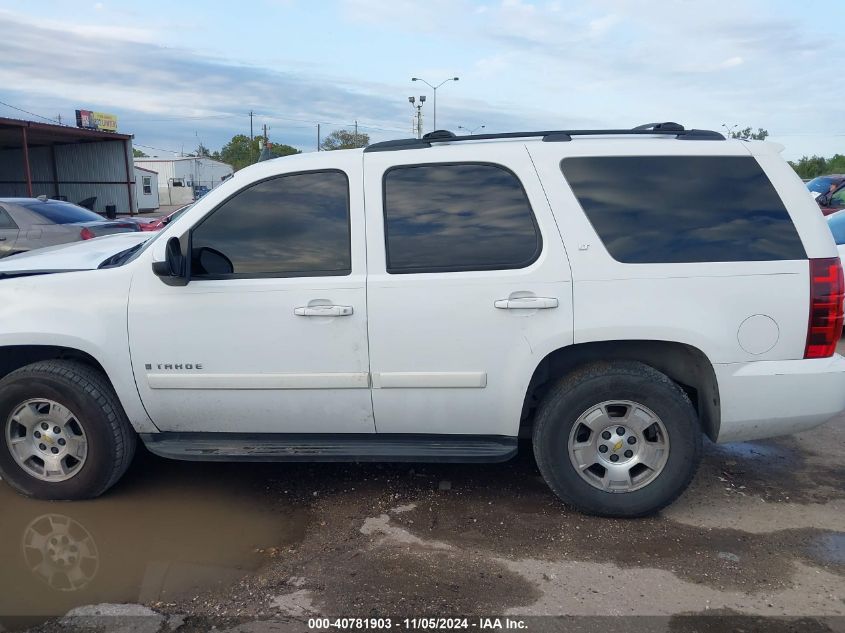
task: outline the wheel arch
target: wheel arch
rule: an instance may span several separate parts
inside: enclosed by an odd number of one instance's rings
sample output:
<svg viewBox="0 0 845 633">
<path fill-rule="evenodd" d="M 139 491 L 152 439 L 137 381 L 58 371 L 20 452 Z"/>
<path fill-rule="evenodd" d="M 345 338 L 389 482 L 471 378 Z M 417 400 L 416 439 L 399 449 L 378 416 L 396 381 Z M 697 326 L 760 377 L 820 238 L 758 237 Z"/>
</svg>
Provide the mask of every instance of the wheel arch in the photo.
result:
<svg viewBox="0 0 845 633">
<path fill-rule="evenodd" d="M 705 433 L 713 441 L 718 436 L 720 425 L 720 405 L 718 385 L 713 365 L 705 354 L 698 348 L 678 342 L 650 340 L 614 340 L 574 344 L 557 349 L 545 356 L 535 368 L 525 394 L 520 421 L 520 436 L 530 436 L 535 410 L 554 380 L 589 362 L 597 360 L 609 361 L 620 360 L 639 361 L 665 374 L 682 387 L 693 402 Z"/>
<path fill-rule="evenodd" d="M 87 365 L 100 372 L 111 382 L 102 364 L 92 355 L 79 349 L 56 345 L 9 345 L 0 347 L 0 380 L 12 372 L 25 366 L 39 361 L 60 359 L 65 360 L 72 360 Z"/>
</svg>

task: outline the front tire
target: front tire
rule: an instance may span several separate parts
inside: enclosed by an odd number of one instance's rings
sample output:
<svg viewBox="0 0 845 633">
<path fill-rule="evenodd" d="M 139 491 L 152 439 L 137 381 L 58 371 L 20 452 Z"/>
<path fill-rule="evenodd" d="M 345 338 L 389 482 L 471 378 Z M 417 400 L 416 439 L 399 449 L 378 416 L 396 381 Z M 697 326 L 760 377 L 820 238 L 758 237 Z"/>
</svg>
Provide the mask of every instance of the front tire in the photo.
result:
<svg viewBox="0 0 845 633">
<path fill-rule="evenodd" d="M 686 393 L 664 374 L 645 364 L 631 361 L 594 363 L 580 368 L 562 379 L 549 390 L 539 408 L 533 433 L 534 452 L 539 469 L 551 489 L 565 502 L 587 513 L 603 516 L 636 517 L 653 514 L 674 501 L 689 485 L 701 460 L 702 433 L 696 413 Z"/>
<path fill-rule="evenodd" d="M 0 477 L 24 495 L 46 500 L 66 500 L 92 498 L 100 495 L 117 482 L 129 466 L 135 451 L 136 437 L 111 386 L 103 374 L 88 366 L 77 362 L 62 360 L 49 360 L 35 363 L 14 371 L 0 381 Z"/>
</svg>

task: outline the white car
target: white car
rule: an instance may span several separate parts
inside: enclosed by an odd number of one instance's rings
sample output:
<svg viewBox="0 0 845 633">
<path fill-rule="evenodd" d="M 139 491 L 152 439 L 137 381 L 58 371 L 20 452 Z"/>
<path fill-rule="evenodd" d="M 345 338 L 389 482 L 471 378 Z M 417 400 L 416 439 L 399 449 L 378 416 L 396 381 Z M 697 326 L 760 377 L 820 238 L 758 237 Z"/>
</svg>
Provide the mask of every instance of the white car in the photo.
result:
<svg viewBox="0 0 845 633">
<path fill-rule="evenodd" d="M 121 479 L 139 440 L 157 455 L 186 460 L 255 460 L 492 462 L 513 457 L 519 437 L 531 438 L 539 469 L 554 492 L 578 508 L 600 515 L 640 517 L 673 501 L 688 485 L 699 464 L 703 435 L 719 443 L 768 437 L 814 428 L 845 410 L 845 360 L 834 353 L 843 325 L 843 278 L 836 246 L 819 210 L 774 144 L 736 140 L 670 123 L 629 130 L 589 130 L 457 137 L 445 131 L 356 150 L 304 154 L 259 163 L 237 173 L 146 242 L 131 244 L 128 237 L 93 240 L 89 258 L 81 246 L 11 259 L 0 268 L 0 475 L 21 493 L 51 500 L 96 497 Z"/>
</svg>

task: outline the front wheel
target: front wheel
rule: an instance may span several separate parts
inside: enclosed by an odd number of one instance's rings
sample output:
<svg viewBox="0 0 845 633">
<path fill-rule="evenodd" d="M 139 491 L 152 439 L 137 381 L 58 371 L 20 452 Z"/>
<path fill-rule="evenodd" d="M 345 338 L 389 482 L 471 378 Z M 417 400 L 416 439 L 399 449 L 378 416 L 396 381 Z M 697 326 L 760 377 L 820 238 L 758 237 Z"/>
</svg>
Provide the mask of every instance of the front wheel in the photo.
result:
<svg viewBox="0 0 845 633">
<path fill-rule="evenodd" d="M 96 497 L 113 485 L 127 469 L 134 453 L 136 437 L 114 392 L 105 377 L 93 368 L 72 361 L 50 360 L 35 363 L 12 372 L 0 381 L 0 472 L 4 480 L 24 495 L 51 500 L 79 499 Z"/>
<path fill-rule="evenodd" d="M 638 362 L 621 361 L 596 363 L 584 367 L 565 377 L 550 389 L 539 408 L 533 434 L 534 453 L 542 475 L 552 490 L 564 501 L 588 513 L 604 516 L 633 517 L 649 515 L 663 508 L 679 496 L 692 480 L 701 458 L 701 428 L 695 411 L 685 392 L 665 375 L 649 366 Z"/>
</svg>

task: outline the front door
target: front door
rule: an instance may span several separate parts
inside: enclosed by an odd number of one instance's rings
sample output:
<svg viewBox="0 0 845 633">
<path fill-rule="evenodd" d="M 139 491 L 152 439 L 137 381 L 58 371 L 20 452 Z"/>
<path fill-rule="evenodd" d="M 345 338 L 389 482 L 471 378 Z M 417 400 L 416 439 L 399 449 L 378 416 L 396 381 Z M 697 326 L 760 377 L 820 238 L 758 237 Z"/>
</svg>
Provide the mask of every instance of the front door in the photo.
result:
<svg viewBox="0 0 845 633">
<path fill-rule="evenodd" d="M 455 146 L 365 154 L 369 274 L 368 301 L 374 413 L 378 432 L 516 436 L 523 403 L 533 371 L 548 351 L 572 343 L 572 292 L 569 266 L 556 225 L 527 154 L 511 153 L 491 162 L 478 162 L 478 145 Z"/>
<path fill-rule="evenodd" d="M 157 427 L 165 431 L 276 433 L 370 433 L 374 431 L 369 385 L 362 184 L 360 180 L 360 160 L 338 152 L 333 168 L 277 175 L 249 184 L 204 216 L 193 228 L 190 282 L 185 286 L 168 286 L 147 267 L 140 267 L 133 280 L 129 306 L 129 331 L 133 369 L 143 403 Z"/>
</svg>

